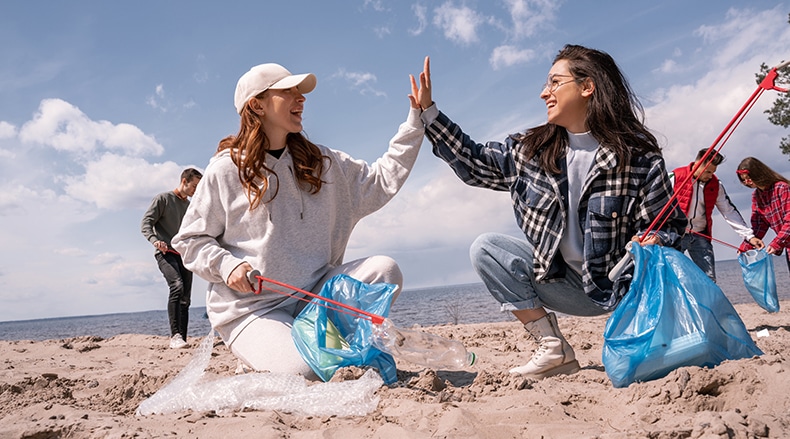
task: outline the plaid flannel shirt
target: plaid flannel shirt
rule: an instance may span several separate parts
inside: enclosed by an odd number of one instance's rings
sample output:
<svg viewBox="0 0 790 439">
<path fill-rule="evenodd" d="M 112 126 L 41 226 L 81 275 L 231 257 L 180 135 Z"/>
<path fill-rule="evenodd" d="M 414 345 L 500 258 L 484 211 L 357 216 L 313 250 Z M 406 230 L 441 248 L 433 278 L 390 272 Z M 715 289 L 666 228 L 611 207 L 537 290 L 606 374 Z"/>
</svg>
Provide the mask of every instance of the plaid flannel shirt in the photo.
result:
<svg viewBox="0 0 790 439">
<path fill-rule="evenodd" d="M 578 221 L 584 235 L 582 276 L 585 292 L 594 302 L 606 309 L 614 309 L 630 285 L 633 262 L 620 278 L 613 283 L 608 278 L 608 273 L 626 253 L 626 244 L 636 235 L 647 229 L 652 221 L 670 200 L 672 189 L 662 156 L 657 153 L 635 154 L 622 172 L 617 170 L 617 157 L 603 145 L 597 151 L 594 162 L 584 184 L 580 201 Z M 503 143 L 489 142 L 484 145 L 476 143 L 442 112 L 426 129 L 426 136 L 432 144 L 434 154 L 449 164 L 459 178 L 468 185 L 510 192 L 517 224 L 534 247 L 534 273 L 538 281 L 547 282 L 564 275 L 565 266 L 558 254 L 559 245 L 567 224 L 567 176 L 564 159 L 561 164 L 563 171 L 560 175 L 552 174 L 542 169 L 536 160 L 528 160 L 524 150 L 510 137 Z M 674 200 L 674 206 L 667 210 L 668 219 L 657 234 L 665 245 L 678 246 L 688 220 Z"/>
<path fill-rule="evenodd" d="M 754 235 L 761 239 L 765 236 L 769 228 L 773 229 L 776 235 L 769 245 L 780 252 L 790 245 L 790 185 L 780 180 L 765 190 L 758 189 L 754 191 L 752 199 L 752 210 L 751 223 Z"/>
</svg>

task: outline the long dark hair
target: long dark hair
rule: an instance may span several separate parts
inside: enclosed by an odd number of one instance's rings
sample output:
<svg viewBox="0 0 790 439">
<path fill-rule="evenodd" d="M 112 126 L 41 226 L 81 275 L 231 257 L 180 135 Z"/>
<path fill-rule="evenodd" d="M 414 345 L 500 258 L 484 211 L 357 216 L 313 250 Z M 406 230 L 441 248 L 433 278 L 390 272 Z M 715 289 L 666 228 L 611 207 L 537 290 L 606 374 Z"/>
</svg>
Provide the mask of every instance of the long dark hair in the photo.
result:
<svg viewBox="0 0 790 439">
<path fill-rule="evenodd" d="M 660 148 L 655 137 L 643 124 L 645 111 L 613 58 L 605 52 L 576 45 L 566 45 L 559 52 L 553 61 L 567 60 L 570 72 L 578 82 L 589 78 L 594 84 L 595 88 L 588 105 L 586 125 L 595 139 L 614 152 L 618 159 L 618 169 L 624 169 L 632 154 L 641 154 L 652 151 L 659 152 Z M 522 144 L 529 160 L 537 156 L 541 167 L 553 173 L 559 173 L 558 160 L 564 156 L 568 142 L 568 136 L 565 129 L 552 123 L 547 123 L 512 137 Z"/>
<path fill-rule="evenodd" d="M 270 148 L 269 140 L 265 133 L 259 116 L 246 103 L 241 113 L 240 129 L 237 135 L 230 135 L 219 142 L 217 153 L 228 149 L 232 160 L 238 169 L 238 175 L 250 204 L 250 210 L 255 209 L 263 200 L 270 188 L 265 173 L 272 173 L 279 181 L 279 176 L 265 164 L 266 153 Z M 308 187 L 310 193 L 318 193 L 324 183 L 321 179 L 327 157 L 322 154 L 319 148 L 301 133 L 289 133 L 286 138 L 286 143 L 293 160 L 295 177 L 299 183 L 303 183 Z M 266 202 L 270 202 L 276 196 L 279 184 L 272 195 L 267 197 Z"/>
<path fill-rule="evenodd" d="M 753 157 L 747 157 L 741 161 L 737 168 L 739 179 L 741 174 L 746 174 L 747 177 L 752 180 L 753 184 L 759 188 L 769 188 L 776 182 L 781 181 L 790 184 L 790 181 L 769 167 L 759 160 Z"/>
</svg>

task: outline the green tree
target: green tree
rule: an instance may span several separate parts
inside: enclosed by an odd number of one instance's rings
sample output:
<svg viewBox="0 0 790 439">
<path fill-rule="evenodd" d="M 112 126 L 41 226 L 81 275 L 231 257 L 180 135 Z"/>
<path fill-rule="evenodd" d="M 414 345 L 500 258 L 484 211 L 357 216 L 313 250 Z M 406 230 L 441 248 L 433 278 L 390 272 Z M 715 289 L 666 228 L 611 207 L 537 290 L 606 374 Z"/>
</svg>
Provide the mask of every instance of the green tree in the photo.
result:
<svg viewBox="0 0 790 439">
<path fill-rule="evenodd" d="M 778 98 L 774 102 L 771 108 L 765 111 L 768 115 L 768 121 L 772 124 L 786 128 L 790 127 L 790 91 L 784 93 L 780 93 Z M 777 72 L 778 76 L 775 82 L 777 86 L 787 89 L 790 84 L 790 66 L 786 66 L 785 68 Z M 779 147 L 783 154 L 790 155 L 790 136 L 782 138 Z M 771 68 L 763 62 L 760 67 L 760 73 L 756 74 L 757 83 L 760 84 Z M 790 23 L 790 14 L 788 14 L 788 23 Z"/>
</svg>

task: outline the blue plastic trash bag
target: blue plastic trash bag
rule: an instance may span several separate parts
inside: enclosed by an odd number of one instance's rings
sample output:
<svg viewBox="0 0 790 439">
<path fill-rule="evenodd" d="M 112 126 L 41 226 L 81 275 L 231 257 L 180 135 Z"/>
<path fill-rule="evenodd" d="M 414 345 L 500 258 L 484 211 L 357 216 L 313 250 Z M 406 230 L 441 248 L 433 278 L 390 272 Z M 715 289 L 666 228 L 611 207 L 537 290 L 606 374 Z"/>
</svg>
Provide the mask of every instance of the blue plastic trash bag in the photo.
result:
<svg viewBox="0 0 790 439">
<path fill-rule="evenodd" d="M 723 361 L 762 355 L 762 351 L 756 346 L 735 309 L 717 285 L 687 257 L 673 248 L 654 245 L 632 245 L 630 250 L 634 256 L 635 270 L 630 288 L 605 325 L 602 359 L 607 374 L 615 387 L 626 387 L 632 383 L 657 379 L 680 367 L 687 366 L 714 367 Z"/>
<path fill-rule="evenodd" d="M 295 319 L 291 332 L 295 345 L 303 358 L 317 375 L 324 381 L 329 381 L 338 368 L 349 366 L 371 366 L 377 368 L 385 384 L 397 382 L 397 369 L 392 356 L 377 349 L 372 346 L 372 324 L 370 320 L 353 312 L 314 297 Z M 396 285 L 384 283 L 367 284 L 343 274 L 332 277 L 323 287 L 319 295 L 363 311 L 384 317 L 388 315 Z M 339 309 L 330 309 L 326 306 Z"/>
<path fill-rule="evenodd" d="M 777 293 L 774 268 L 772 257 L 764 249 L 756 250 L 753 249 L 739 254 L 738 259 L 742 269 L 744 283 L 746 288 L 759 306 L 770 312 L 778 312 L 780 308 Z"/>
</svg>

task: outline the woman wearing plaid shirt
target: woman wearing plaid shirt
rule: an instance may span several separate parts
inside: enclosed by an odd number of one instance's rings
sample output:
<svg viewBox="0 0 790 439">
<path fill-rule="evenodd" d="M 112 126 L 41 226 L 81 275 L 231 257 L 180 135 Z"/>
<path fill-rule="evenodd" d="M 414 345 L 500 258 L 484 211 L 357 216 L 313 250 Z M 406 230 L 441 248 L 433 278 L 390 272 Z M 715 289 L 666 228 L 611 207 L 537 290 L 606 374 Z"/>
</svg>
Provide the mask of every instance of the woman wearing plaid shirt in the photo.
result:
<svg viewBox="0 0 790 439">
<path fill-rule="evenodd" d="M 606 53 L 579 46 L 567 45 L 556 56 L 540 95 L 547 105 L 548 123 L 508 137 L 504 142 L 476 143 L 435 106 L 431 94 L 430 64 L 427 57 L 416 98 L 423 110 L 421 117 L 426 126 L 426 136 L 432 144 L 434 154 L 447 162 L 459 178 L 469 185 L 510 192 L 517 222 L 527 239 L 491 233 L 483 234 L 474 242 L 470 251 L 473 265 L 502 310 L 513 312 L 539 346 L 527 364 L 511 369 L 511 373 L 534 378 L 574 373 L 580 370 L 574 352 L 559 330 L 555 314 L 547 312 L 545 308 L 572 315 L 593 316 L 612 311 L 628 289 L 633 271 L 633 263 L 620 275 L 611 281 L 607 275 L 626 253 L 625 245 L 646 229 L 671 198 L 672 188 L 656 139 L 641 122 L 642 108 L 613 59 Z M 642 244 L 678 245 L 687 220 L 675 201 L 662 227 L 643 240 Z"/>
<path fill-rule="evenodd" d="M 747 157 L 740 162 L 736 172 L 741 183 L 750 188 L 755 189 L 752 196 L 752 208 L 751 225 L 755 236 L 762 239 L 770 228 L 776 233 L 776 237 L 767 245 L 766 254 L 780 255 L 784 248 L 790 247 L 790 181 L 754 157 Z M 744 240 L 739 251 L 746 251 L 754 247 Z M 788 266 L 790 269 L 790 253 L 788 253 Z"/>
</svg>

